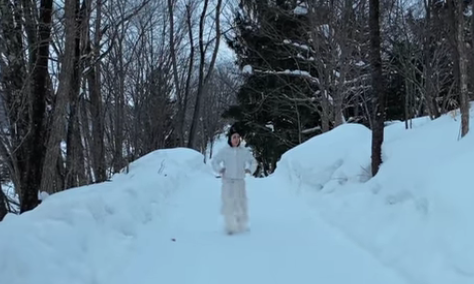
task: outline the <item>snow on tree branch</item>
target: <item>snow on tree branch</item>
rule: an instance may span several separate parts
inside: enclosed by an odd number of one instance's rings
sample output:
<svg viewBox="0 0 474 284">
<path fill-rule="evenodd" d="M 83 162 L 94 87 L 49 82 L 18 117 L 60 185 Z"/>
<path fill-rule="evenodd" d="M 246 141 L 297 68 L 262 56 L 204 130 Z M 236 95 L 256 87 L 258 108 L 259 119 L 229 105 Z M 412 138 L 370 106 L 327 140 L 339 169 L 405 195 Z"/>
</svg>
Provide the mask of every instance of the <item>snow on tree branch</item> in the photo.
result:
<svg viewBox="0 0 474 284">
<path fill-rule="evenodd" d="M 286 75 L 300 77 L 310 80 L 310 81 L 319 85 L 321 81 L 317 78 L 311 75 L 309 72 L 300 70 L 292 70 L 274 71 L 265 71 L 254 69 L 253 71 L 254 73 L 258 73 L 276 75 Z"/>
</svg>

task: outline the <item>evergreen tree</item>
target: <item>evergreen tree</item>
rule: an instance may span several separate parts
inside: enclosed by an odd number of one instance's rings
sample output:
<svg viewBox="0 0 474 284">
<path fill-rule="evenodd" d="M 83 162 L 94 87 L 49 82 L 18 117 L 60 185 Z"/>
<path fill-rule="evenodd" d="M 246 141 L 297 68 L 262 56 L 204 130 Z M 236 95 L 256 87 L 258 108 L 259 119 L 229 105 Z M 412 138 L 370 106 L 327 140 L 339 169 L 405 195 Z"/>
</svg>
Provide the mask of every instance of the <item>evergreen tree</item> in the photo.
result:
<svg viewBox="0 0 474 284">
<path fill-rule="evenodd" d="M 304 11 L 306 6 L 300 1 L 282 1 L 248 0 L 241 2 L 239 11 L 235 16 L 235 35 L 227 40 L 228 45 L 234 50 L 238 58 L 237 63 L 247 75 L 243 84 L 237 94 L 237 104 L 229 108 L 224 114 L 224 118 L 233 118 L 244 133 L 247 144 L 253 148 L 255 155 L 261 166 L 261 170 L 264 175 L 273 172 L 279 159 L 284 152 L 310 138 L 315 132 L 310 133 L 303 131 L 321 124 L 315 101 L 317 73 L 309 59 L 314 55 L 308 45 L 310 35 L 308 34 L 309 21 Z"/>
</svg>

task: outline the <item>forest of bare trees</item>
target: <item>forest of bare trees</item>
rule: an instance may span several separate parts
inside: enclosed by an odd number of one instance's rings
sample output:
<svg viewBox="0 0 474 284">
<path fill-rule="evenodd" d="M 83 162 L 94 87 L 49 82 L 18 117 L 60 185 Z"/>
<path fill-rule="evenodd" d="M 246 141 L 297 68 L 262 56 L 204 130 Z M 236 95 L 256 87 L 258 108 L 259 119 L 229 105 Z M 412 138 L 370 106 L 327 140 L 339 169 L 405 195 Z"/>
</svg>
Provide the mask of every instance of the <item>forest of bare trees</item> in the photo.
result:
<svg viewBox="0 0 474 284">
<path fill-rule="evenodd" d="M 77 186 L 106 181 L 112 174 L 120 171 L 130 162 L 156 149 L 175 147 L 190 147 L 201 151 L 224 126 L 218 111 L 232 102 L 239 79 L 236 70 L 230 63 L 216 60 L 222 26 L 218 17 L 228 5 L 220 1 L 171 0 L 167 1 L 138 0 L 134 1 L 111 0 L 19 1 L 1 0 L 0 5 L 0 80 L 1 116 L 0 151 L 3 186 L 10 183 L 19 197 L 19 207 L 7 201 L 5 194 L 0 195 L 0 219 L 9 211 L 18 208 L 21 213 L 30 210 L 39 204 L 38 191 L 53 193 Z"/>
<path fill-rule="evenodd" d="M 317 135 L 347 122 L 363 123 L 373 130 L 372 175 L 376 174 L 382 161 L 383 129 L 386 120 L 404 120 L 408 129 L 411 119 L 422 116 L 434 118 L 459 108 L 462 115 L 460 124 L 462 136 L 468 133 L 469 98 L 474 88 L 474 54 L 472 50 L 474 31 L 471 1 L 439 0 L 294 0 L 288 1 L 230 0 L 104 0 L 24 1 L 0 0 L 0 178 L 3 186 L 12 186 L 19 200 L 12 200 L 0 189 L 0 221 L 7 212 L 23 213 L 39 205 L 38 192 L 53 193 L 74 187 L 106 181 L 114 174 L 126 168 L 129 163 L 154 150 L 175 147 L 188 147 L 203 152 L 230 119 L 241 124 L 260 164 L 261 175 L 272 173 L 281 153 Z M 236 55 L 237 61 L 222 60 L 219 54 L 228 45 Z"/>
</svg>

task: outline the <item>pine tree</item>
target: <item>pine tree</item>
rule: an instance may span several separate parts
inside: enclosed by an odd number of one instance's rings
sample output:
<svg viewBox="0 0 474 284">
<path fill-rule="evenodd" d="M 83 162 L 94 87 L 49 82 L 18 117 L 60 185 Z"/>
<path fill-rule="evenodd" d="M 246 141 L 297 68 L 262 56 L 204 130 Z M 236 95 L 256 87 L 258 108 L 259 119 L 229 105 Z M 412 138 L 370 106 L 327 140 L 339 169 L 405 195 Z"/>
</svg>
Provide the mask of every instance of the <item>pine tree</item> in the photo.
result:
<svg viewBox="0 0 474 284">
<path fill-rule="evenodd" d="M 310 36 L 308 32 L 309 20 L 304 12 L 306 8 L 301 1 L 281 1 L 248 0 L 241 2 L 240 9 L 235 16 L 235 35 L 227 40 L 228 45 L 234 50 L 238 58 L 237 63 L 247 75 L 243 84 L 237 94 L 237 104 L 231 107 L 224 113 L 224 117 L 237 120 L 237 125 L 243 130 L 247 144 L 253 148 L 256 158 L 261 164 L 264 176 L 270 173 L 275 169 L 278 160 L 284 152 L 310 138 L 315 133 L 304 130 L 320 125 L 320 118 L 317 109 L 315 95 L 317 91 L 317 73 L 310 59 L 314 53 L 308 44 Z"/>
</svg>

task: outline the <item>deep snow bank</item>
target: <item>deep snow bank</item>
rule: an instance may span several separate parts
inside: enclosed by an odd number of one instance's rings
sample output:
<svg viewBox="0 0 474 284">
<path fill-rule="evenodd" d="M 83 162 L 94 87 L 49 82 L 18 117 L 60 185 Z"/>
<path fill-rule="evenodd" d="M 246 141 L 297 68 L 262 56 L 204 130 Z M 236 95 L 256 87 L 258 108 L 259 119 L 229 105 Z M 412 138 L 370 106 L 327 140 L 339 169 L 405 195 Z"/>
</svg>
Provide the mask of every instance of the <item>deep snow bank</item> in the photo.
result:
<svg viewBox="0 0 474 284">
<path fill-rule="evenodd" d="M 108 283 L 111 274 L 127 264 L 127 253 L 133 249 L 133 240 L 139 232 L 141 226 L 151 223 L 158 228 L 170 197 L 183 181 L 201 171 L 207 171 L 203 163 L 203 156 L 196 151 L 180 148 L 152 152 L 130 164 L 129 171 L 115 175 L 112 181 L 68 190 L 50 196 L 35 210 L 19 216 L 7 215 L 4 221 L 0 223 L 0 283 L 19 284 Z"/>
<path fill-rule="evenodd" d="M 370 172 L 370 162 L 367 158 L 367 154 L 370 158 L 370 147 L 371 135 L 369 130 L 362 125 L 356 124 L 345 124 L 334 130 L 313 138 L 305 143 L 301 144 L 285 153 L 279 162 L 275 174 L 278 175 L 287 175 L 290 180 L 298 184 L 302 182 L 311 185 L 314 190 L 328 190 L 350 181 L 357 181 L 364 180 Z"/>
<path fill-rule="evenodd" d="M 384 163 L 376 177 L 369 180 L 370 166 L 370 130 L 360 125 L 346 124 L 313 139 L 285 153 L 278 165 L 275 175 L 289 177 L 300 194 L 331 223 L 339 227 L 361 245 L 373 253 L 384 263 L 394 267 L 415 284 L 474 283 L 474 224 L 471 219 L 474 214 L 474 195 L 472 175 L 472 166 L 474 159 L 474 133 L 459 141 L 460 118 L 447 115 L 434 121 L 424 118 L 414 120 L 414 129 L 404 130 L 404 123 L 395 123 L 386 127 L 383 155 Z"/>
</svg>

